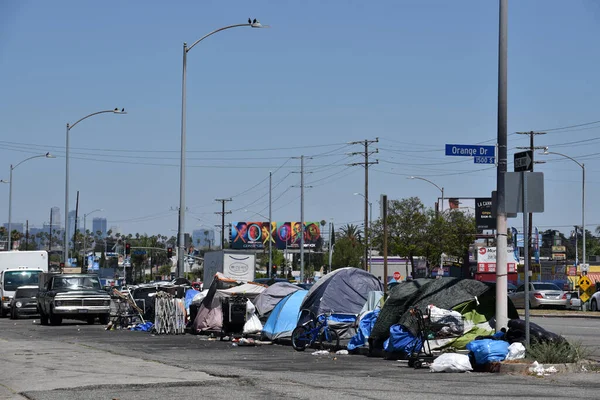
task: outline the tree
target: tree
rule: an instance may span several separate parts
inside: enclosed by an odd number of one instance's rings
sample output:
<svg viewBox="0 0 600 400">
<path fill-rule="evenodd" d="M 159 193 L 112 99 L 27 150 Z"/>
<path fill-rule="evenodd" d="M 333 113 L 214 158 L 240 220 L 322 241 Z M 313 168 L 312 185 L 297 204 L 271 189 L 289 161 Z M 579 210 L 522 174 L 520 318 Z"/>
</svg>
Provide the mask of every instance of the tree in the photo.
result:
<svg viewBox="0 0 600 400">
<path fill-rule="evenodd" d="M 361 262 L 364 252 L 364 247 L 361 243 L 354 241 L 349 237 L 345 236 L 341 236 L 336 239 L 334 250 L 332 257 L 332 270 L 345 267 L 352 267 L 361 268 Z"/>
</svg>

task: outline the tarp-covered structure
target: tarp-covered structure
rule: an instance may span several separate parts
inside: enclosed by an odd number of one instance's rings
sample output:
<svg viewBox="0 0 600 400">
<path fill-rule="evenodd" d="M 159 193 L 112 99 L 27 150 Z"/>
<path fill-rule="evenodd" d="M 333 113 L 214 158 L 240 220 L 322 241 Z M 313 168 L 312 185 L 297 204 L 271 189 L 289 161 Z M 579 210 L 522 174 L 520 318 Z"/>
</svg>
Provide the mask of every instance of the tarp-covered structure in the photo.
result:
<svg viewBox="0 0 600 400">
<path fill-rule="evenodd" d="M 266 320 L 271 312 L 281 300 L 290 294 L 302 289 L 298 286 L 287 282 L 277 282 L 267 288 L 255 298 L 254 304 L 256 308 L 256 312 L 260 319 Z"/>
<path fill-rule="evenodd" d="M 252 301 L 267 288 L 263 285 L 250 282 L 246 283 L 242 283 L 226 277 L 221 273 L 217 273 L 214 278 L 209 289 L 197 294 L 192 301 L 193 304 L 201 303 L 192 326 L 193 332 L 212 331 L 221 330 L 222 324 L 223 314 L 221 306 L 222 298 L 237 295 L 245 296 L 250 301 Z"/>
<path fill-rule="evenodd" d="M 389 292 L 389 296 L 381 310 L 369 338 L 370 348 L 381 349 L 385 341 L 390 335 L 390 328 L 394 325 L 398 324 L 404 327 L 413 335 L 417 335 L 417 321 L 409 312 L 410 308 L 417 308 L 426 314 L 428 304 L 447 310 L 457 310 L 467 319 L 476 324 L 493 321 L 495 312 L 495 285 L 469 279 L 462 279 L 447 277 L 435 279 L 418 279 L 399 283 Z M 508 318 L 518 318 L 518 313 L 509 298 L 508 303 Z M 477 332 L 477 326 L 473 326 L 473 333 Z"/>
<path fill-rule="evenodd" d="M 263 328 L 262 335 L 265 339 L 274 340 L 291 337 L 292 332 L 296 326 L 299 317 L 301 305 L 308 292 L 307 290 L 300 289 L 289 294 L 277 304 L 271 312 Z"/>
</svg>

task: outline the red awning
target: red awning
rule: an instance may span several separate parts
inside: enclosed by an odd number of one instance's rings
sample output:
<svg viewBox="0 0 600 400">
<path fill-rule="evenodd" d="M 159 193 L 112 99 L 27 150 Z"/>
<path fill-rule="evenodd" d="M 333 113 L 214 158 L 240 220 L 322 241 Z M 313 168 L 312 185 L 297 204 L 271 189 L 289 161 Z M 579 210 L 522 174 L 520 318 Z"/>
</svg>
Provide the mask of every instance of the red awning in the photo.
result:
<svg viewBox="0 0 600 400">
<path fill-rule="evenodd" d="M 594 285 L 596 282 L 600 282 L 600 272 L 589 272 L 588 271 L 587 276 Z"/>
</svg>

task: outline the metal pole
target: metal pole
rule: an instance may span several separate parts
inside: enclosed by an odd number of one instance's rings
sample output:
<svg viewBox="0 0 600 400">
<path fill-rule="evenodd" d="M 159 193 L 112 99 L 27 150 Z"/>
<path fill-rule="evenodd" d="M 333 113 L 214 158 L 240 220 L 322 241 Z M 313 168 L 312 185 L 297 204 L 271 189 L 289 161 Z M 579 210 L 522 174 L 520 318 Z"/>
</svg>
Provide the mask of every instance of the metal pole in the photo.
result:
<svg viewBox="0 0 600 400">
<path fill-rule="evenodd" d="M 126 245 L 126 241 L 124 238 L 123 243 L 123 281 L 122 285 L 124 286 L 126 283 L 126 262 L 125 264 L 126 256 L 125 251 Z"/>
<path fill-rule="evenodd" d="M 583 239 L 582 248 L 582 252 L 583 264 L 587 264 L 586 251 L 586 239 L 585 216 L 585 164 L 583 163 L 581 164 L 582 170 L 582 235 L 583 233 L 582 241 Z"/>
<path fill-rule="evenodd" d="M 268 236 L 269 244 L 269 266 L 268 277 L 271 278 L 273 262 L 272 255 L 272 230 L 273 232 L 272 225 L 272 173 L 270 170 L 269 175 L 269 232 Z"/>
<path fill-rule="evenodd" d="M 304 157 L 303 155 L 300 157 L 301 161 L 301 182 L 300 186 L 301 190 L 301 211 L 300 234 L 300 281 L 304 283 Z"/>
<path fill-rule="evenodd" d="M 524 242 L 524 284 L 525 288 L 524 292 L 525 300 L 524 309 L 525 307 L 525 330 L 526 346 L 530 346 L 530 306 L 529 295 L 530 291 L 529 284 L 529 244 Z M 524 241 L 528 241 L 528 223 L 527 200 L 527 172 L 521 172 L 522 184 L 522 195 L 523 229 L 523 237 Z"/>
<path fill-rule="evenodd" d="M 10 167 L 9 186 L 9 210 L 8 231 L 8 251 L 12 251 L 12 223 L 11 225 L 12 219 L 12 195 L 13 173 L 13 166 L 11 163 Z"/>
<path fill-rule="evenodd" d="M 328 263 L 329 265 L 328 272 L 331 272 L 332 262 L 332 251 L 333 249 L 332 242 L 334 234 L 333 229 L 333 224 L 334 223 L 330 222 L 330 226 L 329 233 L 330 231 L 329 240 L 329 252 Z"/>
<path fill-rule="evenodd" d="M 185 239 L 184 235 L 185 225 L 185 177 L 186 167 L 185 163 L 186 159 L 186 75 L 187 51 L 187 43 L 183 43 L 183 58 L 182 81 L 182 101 L 181 124 L 181 143 L 180 166 L 180 188 L 178 234 L 178 248 L 177 277 L 184 277 L 184 257 Z"/>
<path fill-rule="evenodd" d="M 85 266 L 87 265 L 86 261 L 87 259 L 86 255 L 87 239 L 86 224 L 87 214 L 84 214 L 84 230 L 83 234 L 84 236 L 83 251 L 82 270 L 83 272 L 83 266 Z"/>
<path fill-rule="evenodd" d="M 364 270 L 368 272 L 368 264 L 369 242 L 369 230 L 368 207 L 368 164 L 369 166 L 368 157 L 369 156 L 368 149 L 368 141 L 365 140 L 365 189 L 364 187 L 365 192 L 364 199 L 365 199 L 364 206 L 364 231 L 365 239 L 364 262 Z"/>
<path fill-rule="evenodd" d="M 69 138 L 70 126 L 67 122 L 66 131 L 65 164 L 66 169 L 65 176 L 65 220 L 64 235 L 63 258 L 64 266 L 67 267 L 69 266 L 68 262 L 69 254 L 69 222 L 68 218 L 69 212 L 69 150 Z"/>
<path fill-rule="evenodd" d="M 578 258 L 578 228 L 576 224 L 575 227 L 575 231 L 576 247 L 575 252 L 576 250 L 575 259 L 575 267 L 577 267 L 579 263 Z"/>
<path fill-rule="evenodd" d="M 373 241 L 369 240 L 369 261 L 368 272 L 371 272 L 372 266 L 372 242 Z M 372 204 L 373 203 L 369 202 L 369 214 L 370 212 L 369 223 L 371 227 L 372 225 Z"/>
<path fill-rule="evenodd" d="M 507 219 L 504 205 L 505 197 L 504 181 L 507 168 L 507 18 L 508 0 L 499 0 L 499 31 L 498 54 L 498 108 L 497 133 L 498 155 L 497 178 L 497 245 L 496 280 L 496 321 L 495 328 L 497 332 L 502 328 L 507 326 L 508 318 L 507 279 Z"/>
<path fill-rule="evenodd" d="M 382 214 L 383 220 L 383 273 L 383 285 L 384 297 L 387 293 L 388 283 L 388 235 L 387 212 L 388 207 L 387 200 L 387 195 L 382 195 L 382 202 L 381 206 L 383 210 Z"/>
<path fill-rule="evenodd" d="M 444 189 L 442 186 L 441 191 L 441 197 L 440 214 L 443 220 L 444 202 Z M 440 254 L 440 268 L 443 268 L 443 245 Z M 440 245 L 442 245 L 443 241 L 442 242 L 443 232 L 442 235 L 440 238 Z"/>
</svg>

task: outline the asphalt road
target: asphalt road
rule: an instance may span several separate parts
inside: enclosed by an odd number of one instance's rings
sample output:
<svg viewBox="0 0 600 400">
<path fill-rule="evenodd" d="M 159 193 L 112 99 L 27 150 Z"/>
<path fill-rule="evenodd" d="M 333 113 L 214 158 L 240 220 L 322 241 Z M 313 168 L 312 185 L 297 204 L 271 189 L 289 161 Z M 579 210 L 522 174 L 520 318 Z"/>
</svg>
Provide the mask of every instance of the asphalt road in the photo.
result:
<svg viewBox="0 0 600 400">
<path fill-rule="evenodd" d="M 212 399 L 417 399 L 446 400 L 473 398 L 569 399 L 578 398 L 598 398 L 600 381 L 596 372 L 555 375 L 541 378 L 517 375 L 471 373 L 465 374 L 431 374 L 427 369 L 415 370 L 407 367 L 405 363 L 357 355 L 312 355 L 310 350 L 296 353 L 291 347 L 272 345 L 250 347 L 238 346 L 193 335 L 157 336 L 142 332 L 120 331 L 105 331 L 101 325 L 90 326 L 70 320 L 58 327 L 40 326 L 38 321 L 0 319 L 0 399 L 134 399 L 150 400 L 167 398 L 194 399 L 201 397 Z M 572 339 L 580 339 L 589 345 L 594 343 L 594 331 L 599 332 L 600 320 L 537 318 L 533 321 Z"/>
</svg>

